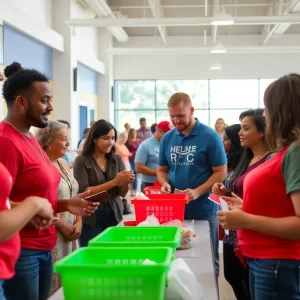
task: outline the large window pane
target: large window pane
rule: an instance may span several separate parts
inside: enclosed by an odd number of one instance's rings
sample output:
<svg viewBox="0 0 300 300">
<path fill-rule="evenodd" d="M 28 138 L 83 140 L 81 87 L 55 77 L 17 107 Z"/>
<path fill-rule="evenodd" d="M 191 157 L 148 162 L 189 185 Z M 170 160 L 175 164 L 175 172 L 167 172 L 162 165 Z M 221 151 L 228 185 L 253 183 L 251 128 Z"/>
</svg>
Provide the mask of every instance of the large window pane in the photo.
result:
<svg viewBox="0 0 300 300">
<path fill-rule="evenodd" d="M 258 79 L 250 79 L 248 80 L 210 80 L 210 109 L 219 108 L 258 108 Z"/>
<path fill-rule="evenodd" d="M 125 122 L 130 124 L 132 128 L 138 129 L 140 127 L 139 123 L 139 119 L 142 117 L 146 118 L 147 124 L 147 126 L 151 127 L 151 124 L 155 123 L 155 111 L 153 110 L 136 110 L 128 111 L 122 110 L 118 111 L 117 109 L 116 114 L 116 126 L 117 130 L 122 131 L 124 131 L 124 126 Z"/>
<path fill-rule="evenodd" d="M 260 108 L 264 108 L 264 94 L 267 87 L 274 81 L 276 80 L 274 79 L 260 79 Z"/>
<path fill-rule="evenodd" d="M 177 92 L 182 92 L 186 93 L 191 97 L 192 101 L 194 107 L 202 109 L 208 108 L 208 80 L 156 80 L 156 86 L 157 104 L 156 102 L 157 109 L 167 109 L 167 103 L 171 95 Z"/>
<path fill-rule="evenodd" d="M 248 109 L 239 109 L 235 110 L 210 110 L 210 125 L 213 129 L 214 128 L 216 120 L 219 118 L 223 118 L 225 122 L 225 124 L 229 125 L 238 124 L 240 123 L 239 119 L 240 113 Z"/>
<path fill-rule="evenodd" d="M 115 93 L 116 109 L 155 109 L 155 81 L 140 80 L 138 81 L 116 81 L 115 86 Z"/>
<path fill-rule="evenodd" d="M 202 123 L 206 125 L 209 125 L 209 111 L 207 110 L 195 110 L 194 114 L 195 118 L 196 118 Z"/>
<path fill-rule="evenodd" d="M 162 121 L 169 121 L 170 123 L 170 118 L 168 110 L 157 110 L 156 113 L 156 122 L 158 123 Z"/>
</svg>

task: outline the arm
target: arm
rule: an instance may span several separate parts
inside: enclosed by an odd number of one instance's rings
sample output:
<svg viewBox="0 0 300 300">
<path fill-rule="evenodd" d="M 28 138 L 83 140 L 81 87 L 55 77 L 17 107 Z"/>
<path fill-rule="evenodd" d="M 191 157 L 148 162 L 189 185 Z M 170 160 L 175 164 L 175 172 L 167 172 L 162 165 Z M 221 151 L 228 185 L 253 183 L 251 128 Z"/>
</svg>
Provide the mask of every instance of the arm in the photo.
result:
<svg viewBox="0 0 300 300">
<path fill-rule="evenodd" d="M 157 176 L 156 171 L 156 170 L 146 166 L 147 165 L 145 165 L 141 163 L 135 163 L 135 168 L 137 173 L 140 173 L 144 175 L 153 176 Z"/>
<path fill-rule="evenodd" d="M 0 243 L 4 242 L 10 238 L 18 232 L 36 215 L 43 209 L 49 213 L 46 213 L 52 215 L 52 209 L 50 203 L 46 199 L 42 199 L 38 197 L 27 197 L 24 201 L 20 203 L 10 210 L 0 212 Z M 50 217 L 49 224 L 49 226 L 52 220 Z"/>
<path fill-rule="evenodd" d="M 128 192 L 128 183 L 129 183 L 127 180 L 126 182 L 121 185 L 120 184 L 119 190 L 119 194 L 121 197 L 125 197 Z M 116 159 L 117 159 L 118 168 L 118 172 L 126 171 L 126 169 L 122 158 L 120 157 L 122 156 L 117 155 Z"/>
<path fill-rule="evenodd" d="M 116 178 L 114 178 L 114 179 L 99 185 L 95 186 L 90 186 L 87 169 L 84 162 L 80 156 L 75 159 L 74 170 L 74 176 L 77 181 L 79 185 L 79 192 L 83 192 L 87 190 L 90 190 L 90 195 L 92 195 L 99 192 L 106 191 L 107 191 L 118 185 Z"/>
<path fill-rule="evenodd" d="M 160 184 L 162 185 L 166 182 L 169 183 L 169 178 L 168 174 L 169 168 L 168 166 L 158 166 L 157 169 L 157 177 Z"/>
</svg>

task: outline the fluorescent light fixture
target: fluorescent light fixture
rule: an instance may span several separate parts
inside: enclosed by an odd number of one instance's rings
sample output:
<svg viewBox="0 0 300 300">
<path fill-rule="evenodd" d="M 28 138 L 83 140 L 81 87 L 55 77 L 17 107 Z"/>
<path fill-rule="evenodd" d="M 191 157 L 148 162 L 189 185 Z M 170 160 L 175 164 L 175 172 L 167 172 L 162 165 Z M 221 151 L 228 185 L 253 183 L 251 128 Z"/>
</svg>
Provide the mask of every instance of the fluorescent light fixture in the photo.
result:
<svg viewBox="0 0 300 300">
<path fill-rule="evenodd" d="M 212 70 L 221 70 L 222 69 L 222 65 L 220 63 L 216 62 L 214 62 L 214 63 L 210 65 L 209 69 Z"/>
<path fill-rule="evenodd" d="M 219 41 L 210 49 L 210 53 L 217 54 L 226 53 L 227 51 L 226 47 Z"/>
<path fill-rule="evenodd" d="M 230 25 L 234 24 L 234 20 L 233 17 L 225 12 L 224 8 L 222 8 L 219 13 L 216 14 L 213 18 L 211 24 L 214 25 L 221 26 Z"/>
</svg>

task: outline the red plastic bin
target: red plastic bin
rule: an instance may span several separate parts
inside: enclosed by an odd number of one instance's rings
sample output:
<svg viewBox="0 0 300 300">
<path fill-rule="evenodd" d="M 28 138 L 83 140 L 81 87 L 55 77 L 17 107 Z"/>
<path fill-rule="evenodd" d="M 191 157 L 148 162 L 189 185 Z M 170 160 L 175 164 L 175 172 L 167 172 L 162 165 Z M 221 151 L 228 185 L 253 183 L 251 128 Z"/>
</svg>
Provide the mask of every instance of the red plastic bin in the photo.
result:
<svg viewBox="0 0 300 300">
<path fill-rule="evenodd" d="M 139 200 L 135 199 L 131 200 L 131 204 L 135 205 L 136 223 L 138 224 L 146 219 L 148 215 L 155 215 L 158 219 L 161 224 L 175 219 L 179 220 L 184 221 L 185 206 L 189 201 L 187 195 L 183 194 L 150 194 L 146 196 L 148 196 L 151 200 Z"/>
<path fill-rule="evenodd" d="M 154 194 L 161 194 L 161 186 L 158 181 L 155 181 L 153 186 L 146 187 L 143 191 L 145 195 Z"/>
</svg>

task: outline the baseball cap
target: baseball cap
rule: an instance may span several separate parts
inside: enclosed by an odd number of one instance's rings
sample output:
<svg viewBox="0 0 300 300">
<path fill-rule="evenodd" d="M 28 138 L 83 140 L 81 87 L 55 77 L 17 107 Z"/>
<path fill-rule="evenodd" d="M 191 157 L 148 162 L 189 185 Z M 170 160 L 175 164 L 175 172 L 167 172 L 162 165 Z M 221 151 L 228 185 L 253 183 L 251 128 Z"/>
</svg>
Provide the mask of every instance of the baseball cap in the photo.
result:
<svg viewBox="0 0 300 300">
<path fill-rule="evenodd" d="M 158 128 L 165 132 L 165 133 L 171 130 L 172 129 L 171 124 L 170 122 L 166 121 L 161 121 L 161 122 L 157 124 L 157 128 Z"/>
</svg>

